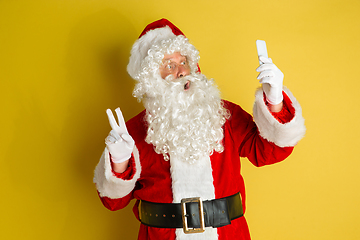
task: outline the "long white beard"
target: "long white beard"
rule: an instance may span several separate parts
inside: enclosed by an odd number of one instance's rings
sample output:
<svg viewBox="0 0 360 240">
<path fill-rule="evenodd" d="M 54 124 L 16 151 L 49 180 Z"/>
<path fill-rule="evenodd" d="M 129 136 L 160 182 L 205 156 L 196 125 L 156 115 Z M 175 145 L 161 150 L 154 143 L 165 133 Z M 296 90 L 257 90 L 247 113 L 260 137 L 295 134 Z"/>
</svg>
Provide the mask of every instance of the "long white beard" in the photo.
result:
<svg viewBox="0 0 360 240">
<path fill-rule="evenodd" d="M 144 102 L 147 112 L 146 119 L 148 123 L 148 129 L 146 142 L 154 145 L 156 153 L 163 154 L 165 160 L 169 160 L 169 155 L 173 156 L 186 162 L 193 163 L 201 157 L 211 155 L 213 151 L 222 152 L 224 147 L 222 146 L 223 132 L 222 127 L 229 116 L 228 112 L 223 106 L 218 89 L 214 84 L 213 80 L 208 80 L 203 74 L 192 74 L 178 80 L 170 81 L 161 79 L 157 79 L 156 93 L 147 94 L 147 98 Z M 190 88 L 185 92 L 184 86 L 187 81 L 191 82 Z"/>
</svg>

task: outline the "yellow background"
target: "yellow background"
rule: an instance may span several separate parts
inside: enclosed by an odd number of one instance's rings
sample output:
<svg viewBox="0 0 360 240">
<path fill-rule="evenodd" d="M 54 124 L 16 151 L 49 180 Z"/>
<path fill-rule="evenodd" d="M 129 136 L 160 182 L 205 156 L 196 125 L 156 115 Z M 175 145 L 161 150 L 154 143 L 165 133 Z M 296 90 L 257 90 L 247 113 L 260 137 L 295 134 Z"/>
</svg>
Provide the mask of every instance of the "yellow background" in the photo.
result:
<svg viewBox="0 0 360 240">
<path fill-rule="evenodd" d="M 356 0 L 284 0 L 183 1 L 68 0 L 0 1 L 0 101 L 1 105 L 0 164 L 1 203 L 0 208 L 0 239 L 137 239 L 138 224 L 129 207 L 117 212 L 110 212 L 101 205 L 92 182 L 93 170 L 104 147 L 104 140 L 110 129 L 105 112 L 106 108 L 121 107 L 127 120 L 135 115 L 143 108 L 131 95 L 134 83 L 125 72 L 131 46 L 146 24 L 163 17 L 168 18 L 183 31 L 200 52 L 200 66 L 204 74 L 215 79 L 225 98 L 239 104 L 251 113 L 255 89 L 259 86 L 255 70 L 258 64 L 255 43 L 256 38 L 266 40 L 270 56 L 285 75 L 284 83 L 294 94 L 301 104 L 307 128 L 306 137 L 300 142 L 291 156 L 283 163 L 257 169 L 243 159 L 243 172 L 247 189 L 247 220 L 254 240 L 317 240 L 360 239 L 359 221 L 360 211 L 359 150 L 360 146 L 359 115 L 360 1 Z"/>
</svg>

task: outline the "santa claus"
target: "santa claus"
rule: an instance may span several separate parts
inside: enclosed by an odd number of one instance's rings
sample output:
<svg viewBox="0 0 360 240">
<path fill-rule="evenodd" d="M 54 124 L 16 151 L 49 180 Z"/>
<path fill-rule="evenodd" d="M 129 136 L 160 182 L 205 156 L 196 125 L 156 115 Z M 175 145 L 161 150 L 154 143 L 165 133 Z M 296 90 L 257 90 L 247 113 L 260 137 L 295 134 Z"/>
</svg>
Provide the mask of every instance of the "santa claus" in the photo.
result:
<svg viewBox="0 0 360 240">
<path fill-rule="evenodd" d="M 264 87 L 257 90 L 253 112 L 253 117 L 236 104 L 221 99 L 220 94 L 212 79 L 208 79 L 201 73 L 198 65 L 199 53 L 178 28 L 164 18 L 148 25 L 133 46 L 127 70 L 131 77 L 138 81 L 132 94 L 144 103 L 145 110 L 125 123 L 119 108 L 115 110 L 118 120 L 116 121 L 110 109 L 107 112 L 112 129 L 105 141 L 106 147 L 96 168 L 94 179 L 99 195 L 104 206 L 111 210 L 123 209 L 133 198 L 137 199 L 134 209 L 135 216 L 141 223 L 138 239 L 208 239 L 251 239 L 244 215 L 245 209 L 245 191 L 244 182 L 240 172 L 240 157 L 246 157 L 256 166 L 272 164 L 283 160 L 292 152 L 293 148 L 306 132 L 300 106 L 289 90 L 282 86 L 283 74 L 268 58 L 262 56 L 259 60 L 264 63 L 256 70 L 260 72 L 258 78 Z"/>
</svg>

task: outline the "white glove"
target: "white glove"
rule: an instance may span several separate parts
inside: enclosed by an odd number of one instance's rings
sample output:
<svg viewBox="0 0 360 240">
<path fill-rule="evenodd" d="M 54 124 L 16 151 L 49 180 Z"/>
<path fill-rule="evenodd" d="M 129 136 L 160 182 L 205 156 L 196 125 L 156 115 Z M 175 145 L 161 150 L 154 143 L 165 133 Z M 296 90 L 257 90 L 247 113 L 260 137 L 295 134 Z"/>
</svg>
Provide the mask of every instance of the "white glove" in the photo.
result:
<svg viewBox="0 0 360 240">
<path fill-rule="evenodd" d="M 130 159 L 134 146 L 134 141 L 129 134 L 125 124 L 125 122 L 119 107 L 115 110 L 119 123 L 117 123 L 113 114 L 111 110 L 107 108 L 106 112 L 112 129 L 108 135 L 105 140 L 106 146 L 110 153 L 112 162 L 117 163 L 125 162 L 126 160 Z"/>
<path fill-rule="evenodd" d="M 257 78 L 262 85 L 262 88 L 265 93 L 267 102 L 271 104 L 272 105 L 276 105 L 282 102 L 283 100 L 282 90 L 284 74 L 277 68 L 275 64 L 273 64 L 271 58 L 263 57 L 265 56 L 261 56 L 260 55 L 259 60 L 264 63 L 255 70 L 260 73 Z"/>
</svg>

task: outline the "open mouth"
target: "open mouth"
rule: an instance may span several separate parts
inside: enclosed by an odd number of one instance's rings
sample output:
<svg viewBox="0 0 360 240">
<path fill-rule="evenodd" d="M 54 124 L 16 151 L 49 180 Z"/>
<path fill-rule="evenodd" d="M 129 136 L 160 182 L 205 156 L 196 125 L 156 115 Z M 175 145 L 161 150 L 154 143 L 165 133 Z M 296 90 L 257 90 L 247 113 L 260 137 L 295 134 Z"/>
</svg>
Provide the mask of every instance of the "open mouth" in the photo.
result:
<svg viewBox="0 0 360 240">
<path fill-rule="evenodd" d="M 188 82 L 187 80 L 184 86 L 184 90 L 187 91 L 190 87 L 191 83 L 188 79 Z"/>
</svg>

